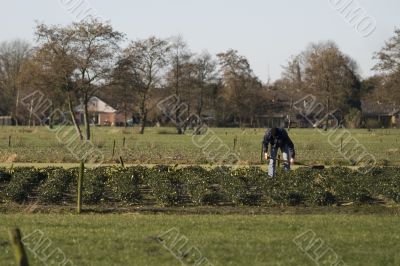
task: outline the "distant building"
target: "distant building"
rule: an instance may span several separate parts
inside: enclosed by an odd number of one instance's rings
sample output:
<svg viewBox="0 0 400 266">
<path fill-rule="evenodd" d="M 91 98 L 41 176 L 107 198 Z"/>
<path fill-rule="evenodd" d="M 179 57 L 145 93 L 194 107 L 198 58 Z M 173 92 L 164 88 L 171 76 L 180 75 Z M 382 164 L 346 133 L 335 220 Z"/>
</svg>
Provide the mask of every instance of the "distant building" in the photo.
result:
<svg viewBox="0 0 400 266">
<path fill-rule="evenodd" d="M 365 127 L 374 128 L 385 128 L 400 127 L 400 109 L 394 105 L 387 104 L 377 101 L 363 101 L 362 104 L 363 120 Z"/>
<path fill-rule="evenodd" d="M 114 126 L 124 124 L 124 116 L 115 109 L 97 97 L 91 97 L 88 104 L 88 108 L 90 123 L 97 126 Z M 84 105 L 80 104 L 74 108 L 75 116 L 78 123 L 83 124 L 84 122 Z"/>
<path fill-rule="evenodd" d="M 9 126 L 13 125 L 13 118 L 10 116 L 0 116 L 0 126 Z"/>
</svg>

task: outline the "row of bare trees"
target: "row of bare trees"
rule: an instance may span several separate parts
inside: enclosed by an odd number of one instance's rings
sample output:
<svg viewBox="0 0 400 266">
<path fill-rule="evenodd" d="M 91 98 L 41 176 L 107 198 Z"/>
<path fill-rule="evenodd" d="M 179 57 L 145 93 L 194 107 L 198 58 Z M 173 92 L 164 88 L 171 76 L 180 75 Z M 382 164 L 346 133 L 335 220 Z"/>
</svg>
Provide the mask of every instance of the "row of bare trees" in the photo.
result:
<svg viewBox="0 0 400 266">
<path fill-rule="evenodd" d="M 344 115 L 361 111 L 361 98 L 373 96 L 383 101 L 399 105 L 400 97 L 400 30 L 396 30 L 394 35 L 374 57 L 377 61 L 375 68 L 377 72 L 375 76 L 362 80 L 356 63 L 350 56 L 346 55 L 331 41 L 312 44 L 300 54 L 292 57 L 284 67 L 281 79 L 269 84 L 263 84 L 254 73 L 247 59 L 236 51 L 231 49 L 214 56 L 205 51 L 199 54 L 193 53 L 181 37 L 162 39 L 155 37 L 127 42 L 124 34 L 113 29 L 111 24 L 91 18 L 84 21 L 73 23 L 67 26 L 37 25 L 34 45 L 20 40 L 0 43 L 0 115 L 10 115 L 20 124 L 27 123 L 26 110 L 20 106 L 21 97 L 26 94 L 35 90 L 42 90 L 51 100 L 54 108 L 60 108 L 68 111 L 71 120 L 80 138 L 89 140 L 91 136 L 88 104 L 92 96 L 99 96 L 122 113 L 127 121 L 136 115 L 140 124 L 140 133 L 144 133 L 147 125 L 157 121 L 168 123 L 156 107 L 158 101 L 174 93 L 187 107 L 176 110 L 174 119 L 178 134 L 184 133 L 190 121 L 183 120 L 193 114 L 206 119 L 212 117 L 214 125 L 223 126 L 255 126 L 257 116 L 273 112 L 273 106 L 279 96 L 292 104 L 303 94 L 311 93 L 316 96 L 328 111 L 340 109 Z M 79 104 L 83 105 L 84 121 L 84 130 L 76 120 L 73 108 Z M 57 117 L 49 117 L 49 123 L 57 119 Z"/>
</svg>

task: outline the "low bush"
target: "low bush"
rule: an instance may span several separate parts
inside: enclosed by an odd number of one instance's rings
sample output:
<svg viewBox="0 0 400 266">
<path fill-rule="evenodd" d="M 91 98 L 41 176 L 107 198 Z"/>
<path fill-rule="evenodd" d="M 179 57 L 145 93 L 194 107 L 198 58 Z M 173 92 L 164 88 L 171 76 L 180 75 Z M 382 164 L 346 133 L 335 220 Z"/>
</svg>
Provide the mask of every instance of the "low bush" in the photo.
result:
<svg viewBox="0 0 400 266">
<path fill-rule="evenodd" d="M 192 166 L 185 169 L 181 171 L 181 175 L 185 183 L 185 186 L 190 197 L 192 201 L 195 205 L 216 205 L 226 201 L 226 193 L 223 191 L 221 183 L 223 178 L 222 177 L 228 173 L 229 168 L 223 168 L 219 167 L 211 170 L 208 170 L 198 166 Z"/>
<path fill-rule="evenodd" d="M 92 169 L 85 169 L 84 177 L 82 184 L 82 199 L 84 203 L 93 204 L 99 203 L 99 202 L 104 200 L 106 184 L 108 178 L 107 171 L 108 167 L 100 167 Z"/>
<path fill-rule="evenodd" d="M 400 203 L 400 167 L 377 167 L 370 169 L 365 168 L 358 171 L 343 167 L 333 167 L 322 170 L 307 168 L 300 168 L 294 171 L 286 172 L 279 170 L 276 178 L 269 178 L 266 172 L 256 167 L 234 169 L 226 167 L 217 167 L 209 170 L 198 166 L 181 168 L 166 166 L 158 166 L 151 168 L 136 166 L 127 168 L 115 167 L 101 167 L 93 169 L 86 169 L 83 181 L 83 204 L 96 204 L 103 201 L 113 201 L 129 203 L 140 203 L 145 197 L 142 193 L 146 193 L 146 198 L 155 199 L 159 204 L 167 206 L 187 204 L 202 205 L 269 205 L 273 204 L 294 205 L 304 205 L 308 206 L 342 204 L 346 203 L 367 204 L 379 201 Z M 76 193 L 76 184 L 78 173 L 78 168 L 69 169 L 49 168 L 39 170 L 31 168 L 17 168 L 10 170 L 0 168 L 0 185 L 4 189 L 0 198 L 21 203 L 33 197 L 43 203 L 52 204 L 58 204 L 68 199 L 67 195 Z"/>
<path fill-rule="evenodd" d="M 130 203 L 139 202 L 142 198 L 140 191 L 140 184 L 145 180 L 148 169 L 144 167 L 132 167 L 128 168 L 114 167 L 110 167 L 107 172 L 108 178 L 107 187 L 110 192 L 111 190 L 111 196 L 114 200 Z"/>
<path fill-rule="evenodd" d="M 0 168 L 0 183 L 5 183 L 10 181 L 12 176 L 9 171 L 5 168 Z"/>
<path fill-rule="evenodd" d="M 47 170 L 47 178 L 45 182 L 39 187 L 38 192 L 38 198 L 40 202 L 45 203 L 53 204 L 60 203 L 64 197 L 64 196 L 71 184 L 74 179 L 73 172 L 60 168 L 58 169 L 51 169 Z"/>
<path fill-rule="evenodd" d="M 182 170 L 173 168 L 166 166 L 157 166 L 154 168 L 149 170 L 149 173 L 146 179 L 147 183 L 151 189 L 152 192 L 159 204 L 166 205 L 177 205 L 185 202 L 185 196 L 184 181 L 181 175 Z"/>
<path fill-rule="evenodd" d="M 392 200 L 397 203 L 400 203 L 400 167 L 377 167 L 370 170 L 367 174 L 370 181 L 370 186 L 374 193 L 378 197 L 383 197 L 387 199 Z"/>
<path fill-rule="evenodd" d="M 11 180 L 8 184 L 5 189 L 5 194 L 6 198 L 12 201 L 19 203 L 26 201 L 33 190 L 36 187 L 47 177 L 44 171 L 41 171 L 37 169 L 31 168 L 27 168 L 16 168 L 10 171 L 10 173 L 12 176 Z"/>
<path fill-rule="evenodd" d="M 265 181 L 267 177 L 267 174 L 259 168 L 255 167 L 249 168 L 242 168 L 233 170 L 223 178 L 223 185 L 224 189 L 227 193 L 228 197 L 231 202 L 235 204 L 246 205 L 260 205 L 263 194 L 263 189 L 265 185 Z"/>
</svg>

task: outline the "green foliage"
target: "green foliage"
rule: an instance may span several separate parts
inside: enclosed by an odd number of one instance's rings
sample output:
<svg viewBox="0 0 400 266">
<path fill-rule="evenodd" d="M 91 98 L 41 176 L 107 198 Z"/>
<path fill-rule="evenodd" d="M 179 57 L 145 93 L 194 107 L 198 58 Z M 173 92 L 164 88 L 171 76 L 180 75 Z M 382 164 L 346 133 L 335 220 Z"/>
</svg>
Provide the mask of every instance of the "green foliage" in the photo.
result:
<svg viewBox="0 0 400 266">
<path fill-rule="evenodd" d="M 259 168 L 255 167 L 245 168 L 236 169 L 227 174 L 223 180 L 223 186 L 228 195 L 230 201 L 235 204 L 252 205 L 260 205 L 263 194 L 263 190 L 265 183 L 265 179 L 267 178 L 267 174 Z"/>
<path fill-rule="evenodd" d="M 147 179 L 147 183 L 151 189 L 155 198 L 160 204 L 165 205 L 176 205 L 184 202 L 186 193 L 185 192 L 183 179 L 181 175 L 182 170 L 177 169 L 166 166 L 158 166 L 149 171 L 149 175 Z"/>
<path fill-rule="evenodd" d="M 140 185 L 146 178 L 148 168 L 142 167 L 131 167 L 127 168 L 115 167 L 110 167 L 107 171 L 108 179 L 107 183 L 107 187 L 111 192 L 111 197 L 116 200 L 131 203 L 140 201 L 142 198 L 140 191 Z"/>
<path fill-rule="evenodd" d="M 105 185 L 108 179 L 107 172 L 108 167 L 99 167 L 92 169 L 85 169 L 83 180 L 83 184 L 82 197 L 84 203 L 93 204 L 99 203 L 100 201 L 104 200 L 105 192 Z"/>
<path fill-rule="evenodd" d="M 27 200 L 34 188 L 41 182 L 46 178 L 46 174 L 38 169 L 30 168 L 15 168 L 10 172 L 12 176 L 11 180 L 8 184 L 5 190 L 5 194 L 6 198 L 15 202 L 21 203 Z"/>
<path fill-rule="evenodd" d="M 223 202 L 227 201 L 227 194 L 223 189 L 222 182 L 229 174 L 231 168 L 222 167 L 218 167 L 213 169 L 209 171 L 201 167 L 197 166 L 191 166 L 193 167 L 188 167 L 180 171 L 189 195 L 192 201 L 196 205 L 216 205 Z"/>
<path fill-rule="evenodd" d="M 50 169 L 46 171 L 48 176 L 45 182 L 39 187 L 38 192 L 38 198 L 40 202 L 45 203 L 55 204 L 56 203 L 60 203 L 68 189 L 71 184 L 72 180 L 74 179 L 73 172 L 66 170 L 62 168 L 56 169 Z"/>
<path fill-rule="evenodd" d="M 356 171 L 343 167 L 333 167 L 326 170 L 324 174 L 329 177 L 332 189 L 339 203 L 349 202 L 362 203 L 368 203 L 373 201 L 374 194 L 371 188 L 372 183 L 369 175 L 365 175 L 360 172 Z"/>
<path fill-rule="evenodd" d="M 375 195 L 378 195 L 390 200 L 392 200 L 397 203 L 400 203 L 400 167 L 379 167 L 371 170 L 368 174 L 368 178 L 370 181 L 370 185 L 371 189 Z"/>
<path fill-rule="evenodd" d="M 182 168 L 166 166 L 157 166 L 153 168 L 149 168 L 138 166 L 124 168 L 112 166 L 86 169 L 83 181 L 83 203 L 88 204 L 95 204 L 105 202 L 143 203 L 143 199 L 150 200 L 155 199 L 157 203 L 165 206 L 190 204 L 199 205 L 277 205 L 298 205 L 315 206 L 351 203 L 360 204 L 368 204 L 380 201 L 400 203 L 400 167 L 377 167 L 370 169 L 351 170 L 345 167 L 333 167 L 322 170 L 307 168 L 301 168 L 289 172 L 279 171 L 275 179 L 267 176 L 266 172 L 256 167 L 234 169 L 226 167 L 217 167 L 209 170 L 198 166 Z M 16 168 L 12 170 L 0 170 L 0 175 L 7 176 L 1 180 L 11 180 L 1 185 L 5 188 L 2 194 L 2 198 L 21 203 L 32 198 L 48 204 L 58 204 L 72 199 L 67 196 L 76 194 L 76 180 L 78 173 L 76 168 L 66 170 L 61 168 L 48 168 L 39 170 L 31 168 Z"/>
</svg>

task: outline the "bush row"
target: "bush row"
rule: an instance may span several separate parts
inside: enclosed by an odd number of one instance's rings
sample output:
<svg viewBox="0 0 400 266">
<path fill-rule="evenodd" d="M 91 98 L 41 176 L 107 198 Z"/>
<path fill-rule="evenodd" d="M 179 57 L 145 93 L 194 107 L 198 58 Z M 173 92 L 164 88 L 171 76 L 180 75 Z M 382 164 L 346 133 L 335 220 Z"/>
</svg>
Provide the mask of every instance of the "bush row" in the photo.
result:
<svg viewBox="0 0 400 266">
<path fill-rule="evenodd" d="M 196 166 L 181 168 L 166 166 L 159 166 L 148 168 L 139 166 L 123 168 L 110 166 L 91 169 L 86 169 L 83 181 L 83 203 L 88 204 L 97 204 L 103 202 L 144 203 L 148 200 L 154 200 L 161 205 L 216 205 L 220 204 L 241 205 L 332 205 L 350 202 L 359 203 L 370 203 L 378 200 L 400 202 L 400 168 L 390 167 L 374 168 L 366 174 L 346 168 L 336 167 L 320 170 L 302 168 L 289 172 L 279 172 L 276 178 L 270 179 L 262 169 L 255 167 L 234 169 L 223 167 L 208 169 Z M 0 199 L 21 203 L 30 200 L 36 200 L 45 204 L 59 204 L 63 202 L 75 202 L 75 195 L 78 169 L 47 168 L 43 169 L 25 168 L 17 168 L 10 170 L 0 168 L 0 185 L 3 189 L 0 193 Z"/>
</svg>

